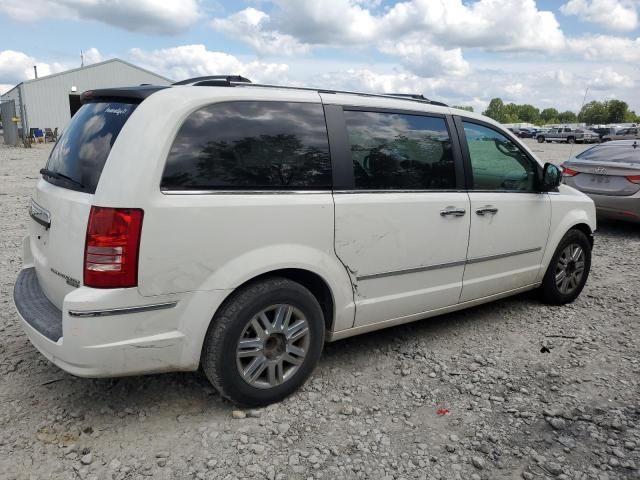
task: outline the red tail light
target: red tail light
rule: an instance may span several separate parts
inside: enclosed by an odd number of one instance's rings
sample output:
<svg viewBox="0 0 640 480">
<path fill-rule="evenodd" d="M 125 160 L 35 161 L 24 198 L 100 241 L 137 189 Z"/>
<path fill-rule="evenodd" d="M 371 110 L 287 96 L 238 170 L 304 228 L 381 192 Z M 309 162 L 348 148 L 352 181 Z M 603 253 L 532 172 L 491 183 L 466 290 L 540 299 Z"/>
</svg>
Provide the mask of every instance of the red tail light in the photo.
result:
<svg viewBox="0 0 640 480">
<path fill-rule="evenodd" d="M 580 172 L 574 170 L 566 167 L 562 167 L 562 170 L 563 176 L 568 177 L 572 177 L 580 173 Z"/>
<path fill-rule="evenodd" d="M 138 256 L 143 217 L 144 212 L 140 209 L 111 208 L 91 206 L 87 230 L 84 261 L 84 284 L 89 287 L 100 288 L 124 288 L 137 286 Z"/>
<path fill-rule="evenodd" d="M 636 184 L 640 184 L 640 175 L 633 175 L 631 176 L 626 176 L 625 178 L 629 181 Z"/>
</svg>

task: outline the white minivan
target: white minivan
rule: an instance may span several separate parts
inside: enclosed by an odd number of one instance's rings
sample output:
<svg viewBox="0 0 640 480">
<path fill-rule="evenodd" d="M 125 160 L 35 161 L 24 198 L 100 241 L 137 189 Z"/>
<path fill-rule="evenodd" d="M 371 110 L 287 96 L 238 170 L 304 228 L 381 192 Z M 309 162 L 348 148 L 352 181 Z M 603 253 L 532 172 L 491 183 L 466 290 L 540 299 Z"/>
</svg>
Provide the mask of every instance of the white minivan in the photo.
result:
<svg viewBox="0 0 640 480">
<path fill-rule="evenodd" d="M 202 370 L 220 393 L 239 405 L 259 406 L 283 399 L 304 383 L 318 361 L 325 342 L 469 307 L 536 288 L 545 302 L 558 305 L 575 300 L 588 278 L 596 220 L 594 204 L 587 196 L 561 183 L 561 171 L 552 164 L 543 165 L 516 137 L 491 119 L 420 98 L 250 84 L 241 77 L 204 77 L 167 87 L 145 86 L 87 91 L 82 104 L 52 151 L 31 200 L 29 234 L 24 241 L 24 265 L 15 283 L 14 302 L 29 340 L 52 362 L 74 375 L 92 377 Z"/>
</svg>

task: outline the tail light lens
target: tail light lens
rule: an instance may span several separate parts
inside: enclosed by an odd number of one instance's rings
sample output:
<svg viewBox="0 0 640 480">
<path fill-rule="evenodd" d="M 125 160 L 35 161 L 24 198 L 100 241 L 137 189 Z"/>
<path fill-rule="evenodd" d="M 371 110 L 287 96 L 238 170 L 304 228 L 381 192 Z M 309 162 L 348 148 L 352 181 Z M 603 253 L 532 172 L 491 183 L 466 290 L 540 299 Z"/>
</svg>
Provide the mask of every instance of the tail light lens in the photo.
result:
<svg viewBox="0 0 640 480">
<path fill-rule="evenodd" d="M 84 284 L 89 287 L 100 288 L 125 288 L 137 286 L 138 262 L 138 255 L 144 211 L 140 209 L 111 208 L 91 206 L 87 230 L 84 261 Z"/>
<path fill-rule="evenodd" d="M 578 174 L 579 174 L 579 172 L 572 169 L 566 167 L 562 167 L 562 170 L 563 176 L 568 177 L 572 177 Z"/>
<path fill-rule="evenodd" d="M 640 175 L 634 175 L 632 176 L 626 176 L 625 178 L 629 181 L 636 184 L 640 184 Z"/>
</svg>

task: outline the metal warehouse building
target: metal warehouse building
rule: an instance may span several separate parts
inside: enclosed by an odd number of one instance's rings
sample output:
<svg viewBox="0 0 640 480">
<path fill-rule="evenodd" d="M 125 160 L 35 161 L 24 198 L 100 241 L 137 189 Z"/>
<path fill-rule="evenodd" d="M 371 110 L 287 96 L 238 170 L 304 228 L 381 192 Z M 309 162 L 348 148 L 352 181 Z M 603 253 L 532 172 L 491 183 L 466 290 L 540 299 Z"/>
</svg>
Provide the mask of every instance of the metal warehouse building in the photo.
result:
<svg viewBox="0 0 640 480">
<path fill-rule="evenodd" d="M 22 132 L 28 133 L 30 128 L 57 128 L 62 131 L 79 105 L 79 94 L 87 90 L 102 88 L 145 84 L 168 85 L 173 81 L 132 64 L 116 58 L 102 62 L 63 72 L 22 82 L 1 96 L 3 117 L 9 117 L 16 119 Z M 6 128 L 10 118 L 2 118 Z M 15 116 L 9 113 L 15 108 Z"/>
</svg>

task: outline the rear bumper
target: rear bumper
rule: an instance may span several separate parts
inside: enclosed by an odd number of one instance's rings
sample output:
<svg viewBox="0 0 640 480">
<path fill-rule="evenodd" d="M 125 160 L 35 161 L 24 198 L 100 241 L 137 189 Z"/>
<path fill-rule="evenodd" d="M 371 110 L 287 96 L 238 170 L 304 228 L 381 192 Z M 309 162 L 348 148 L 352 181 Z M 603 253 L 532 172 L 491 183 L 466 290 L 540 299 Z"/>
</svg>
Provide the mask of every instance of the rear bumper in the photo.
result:
<svg viewBox="0 0 640 480">
<path fill-rule="evenodd" d="M 62 311 L 48 301 L 39 284 L 35 269 L 31 267 L 20 272 L 14 288 L 14 302 L 23 329 L 33 345 L 49 360 L 62 369 L 74 375 L 84 377 L 108 377 L 198 369 L 202 342 L 215 307 L 224 299 L 225 291 L 197 292 L 177 296 L 143 297 L 134 289 L 99 290 L 81 287 L 66 295 Z"/>
<path fill-rule="evenodd" d="M 30 267 L 22 270 L 17 277 L 13 294 L 15 304 L 21 318 L 33 329 L 52 342 L 57 342 L 62 336 L 62 312 L 46 298 L 40 287 L 34 267 Z"/>
<path fill-rule="evenodd" d="M 636 222 L 640 223 L 640 192 L 630 196 L 615 196 L 588 194 L 593 200 L 596 206 L 596 213 L 601 218 L 608 218 L 627 221 Z"/>
</svg>

